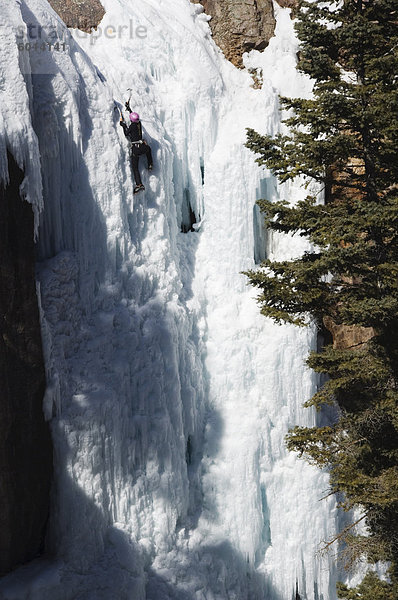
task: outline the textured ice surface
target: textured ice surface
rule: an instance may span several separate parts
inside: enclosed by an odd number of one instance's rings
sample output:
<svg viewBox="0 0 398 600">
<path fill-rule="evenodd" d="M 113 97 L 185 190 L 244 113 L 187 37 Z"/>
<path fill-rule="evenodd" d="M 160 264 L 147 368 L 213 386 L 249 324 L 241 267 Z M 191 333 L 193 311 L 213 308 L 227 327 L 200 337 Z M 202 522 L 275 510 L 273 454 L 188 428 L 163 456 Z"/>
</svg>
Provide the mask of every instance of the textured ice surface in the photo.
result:
<svg viewBox="0 0 398 600">
<path fill-rule="evenodd" d="M 25 173 L 25 178 L 21 187 L 21 191 L 26 200 L 31 203 L 34 211 L 37 232 L 38 216 L 42 206 L 42 191 L 40 165 L 37 136 L 32 125 L 31 100 L 30 64 L 25 52 L 19 52 L 17 44 L 20 28 L 24 28 L 24 21 L 18 6 L 13 2 L 2 0 L 0 2 L 2 24 L 0 28 L 0 100 L 1 104 L 0 121 L 0 185 L 6 185 L 9 179 L 8 170 L 7 150 L 13 155 L 18 165 Z"/>
<path fill-rule="evenodd" d="M 8 55 L 0 44 L 1 70 L 12 59 L 13 74 L 5 93 L 19 98 L 17 127 L 7 102 L 2 118 L 1 177 L 6 179 L 5 143 L 27 169 L 30 199 L 39 209 L 44 196 L 39 233 L 39 283 L 48 385 L 43 407 L 52 427 L 55 450 L 55 475 L 49 543 L 58 560 L 29 566 L 3 581 L 0 598 L 39 600 L 223 600 L 291 600 L 297 582 L 302 600 L 335 600 L 335 570 L 329 559 L 316 555 L 320 542 L 334 534 L 337 516 L 334 498 L 319 502 L 328 490 L 328 477 L 285 451 L 284 438 L 290 425 L 315 423 L 315 414 L 300 407 L 318 383 L 303 363 L 315 340 L 314 330 L 275 325 L 260 315 L 254 293 L 241 273 L 266 255 L 286 258 L 302 250 L 302 239 L 266 235 L 254 203 L 260 195 L 296 201 L 305 194 L 299 183 L 281 188 L 244 147 L 246 126 L 271 134 L 279 130 L 278 94 L 310 94 L 310 83 L 295 72 L 296 43 L 289 11 L 275 6 L 278 22 L 276 35 L 263 55 L 255 51 L 245 58 L 248 66 L 263 68 L 264 86 L 253 90 L 250 74 L 235 69 L 214 45 L 202 7 L 179 0 L 103 0 L 106 11 L 100 30 L 90 37 L 76 31 L 71 38 L 45 0 L 27 0 L 6 11 L 10 23 L 40 23 L 46 32 L 57 28 L 67 41 L 66 50 L 43 55 L 33 52 L 18 57 L 11 33 L 7 33 Z M 150 175 L 141 164 L 146 192 L 134 197 L 126 143 L 113 105 L 127 96 L 132 87 L 131 105 L 142 117 L 146 136 L 153 150 L 155 167 Z M 195 214 L 194 232 L 182 233 L 190 224 L 190 211 Z M 146 28 L 146 37 L 132 35 L 139 26 Z"/>
</svg>

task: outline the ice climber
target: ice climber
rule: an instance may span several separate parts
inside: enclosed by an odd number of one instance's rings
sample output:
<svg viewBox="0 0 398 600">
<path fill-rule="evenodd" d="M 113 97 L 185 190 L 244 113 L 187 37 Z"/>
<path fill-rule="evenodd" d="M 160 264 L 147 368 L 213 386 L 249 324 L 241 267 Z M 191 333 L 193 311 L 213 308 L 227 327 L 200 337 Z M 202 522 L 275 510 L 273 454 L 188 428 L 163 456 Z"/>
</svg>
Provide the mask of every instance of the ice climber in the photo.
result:
<svg viewBox="0 0 398 600">
<path fill-rule="evenodd" d="M 142 125 L 139 116 L 136 112 L 132 111 L 128 102 L 126 102 L 126 108 L 129 112 L 130 125 L 128 126 L 121 115 L 120 124 L 123 127 L 124 133 L 127 138 L 131 143 L 131 162 L 135 181 L 134 194 L 145 189 L 140 176 L 139 167 L 139 157 L 142 155 L 146 155 L 147 161 L 147 166 L 148 170 L 152 170 L 153 166 L 153 162 L 151 149 L 147 142 L 142 137 Z"/>
</svg>

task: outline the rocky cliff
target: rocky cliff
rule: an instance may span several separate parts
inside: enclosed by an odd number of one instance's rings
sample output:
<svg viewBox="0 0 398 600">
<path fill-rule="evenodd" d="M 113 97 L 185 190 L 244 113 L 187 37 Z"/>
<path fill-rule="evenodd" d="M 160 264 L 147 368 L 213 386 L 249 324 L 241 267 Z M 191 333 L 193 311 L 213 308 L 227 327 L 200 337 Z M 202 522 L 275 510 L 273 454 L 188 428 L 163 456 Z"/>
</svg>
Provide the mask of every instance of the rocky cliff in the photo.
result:
<svg viewBox="0 0 398 600">
<path fill-rule="evenodd" d="M 49 0 L 50 4 L 63 20 L 68 27 L 78 28 L 84 31 L 90 32 L 92 29 L 97 27 L 105 13 L 103 6 L 98 0 Z"/>
<path fill-rule="evenodd" d="M 298 5 L 298 0 L 276 0 L 278 4 L 282 7 L 287 8 L 296 8 Z"/>
<path fill-rule="evenodd" d="M 0 413 L 0 575 L 5 574 L 17 566 L 38 556 L 43 551 L 46 522 L 48 518 L 52 467 L 52 447 L 48 425 L 44 419 L 42 407 L 45 384 L 45 378 L 35 281 L 35 252 L 33 239 L 34 221 L 31 206 L 20 198 L 19 188 L 24 176 L 9 153 L 8 155 L 10 182 L 6 188 L 0 187 L 0 260 L 0 380 L 1 384 Z"/>
<path fill-rule="evenodd" d="M 191 0 L 202 5 L 206 12 L 211 18 L 210 25 L 215 42 L 222 50 L 227 59 L 237 66 L 242 67 L 242 54 L 253 49 L 262 50 L 267 46 L 270 39 L 274 34 L 276 24 L 274 14 L 272 0 Z M 297 0 L 277 0 L 281 7 L 294 8 L 297 4 Z"/>
<path fill-rule="evenodd" d="M 334 349 L 363 349 L 364 345 L 375 335 L 375 329 L 352 325 L 343 325 L 335 323 L 330 317 L 324 317 L 323 321 L 326 328 L 330 333 L 332 337 L 333 345 Z"/>
<path fill-rule="evenodd" d="M 272 0 L 200 0 L 206 13 L 212 17 L 210 24 L 215 42 L 220 47 L 227 59 L 237 66 L 242 66 L 242 54 L 252 49 L 263 50 L 267 45 L 274 33 L 275 25 L 275 20 L 273 12 Z"/>
</svg>

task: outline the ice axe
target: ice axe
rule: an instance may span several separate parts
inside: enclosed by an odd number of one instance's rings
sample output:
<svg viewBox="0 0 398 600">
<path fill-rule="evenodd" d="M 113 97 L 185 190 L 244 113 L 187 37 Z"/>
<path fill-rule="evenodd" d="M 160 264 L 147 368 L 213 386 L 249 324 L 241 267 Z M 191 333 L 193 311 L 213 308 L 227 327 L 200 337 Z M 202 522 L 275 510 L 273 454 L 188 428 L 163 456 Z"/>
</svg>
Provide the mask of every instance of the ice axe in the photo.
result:
<svg viewBox="0 0 398 600">
<path fill-rule="evenodd" d="M 126 90 L 130 92 L 130 94 L 128 99 L 125 103 L 126 110 L 128 110 L 129 112 L 133 112 L 131 111 L 130 102 L 132 94 L 132 90 L 133 89 L 129 88 Z"/>
</svg>

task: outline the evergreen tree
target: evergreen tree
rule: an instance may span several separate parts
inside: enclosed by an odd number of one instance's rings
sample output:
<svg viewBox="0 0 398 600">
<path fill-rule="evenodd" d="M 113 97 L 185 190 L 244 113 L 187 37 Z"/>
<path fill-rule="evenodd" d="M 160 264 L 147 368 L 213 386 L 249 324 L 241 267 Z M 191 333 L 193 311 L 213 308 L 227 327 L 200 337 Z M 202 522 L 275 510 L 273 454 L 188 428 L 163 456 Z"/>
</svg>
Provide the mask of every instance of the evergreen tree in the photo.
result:
<svg viewBox="0 0 398 600">
<path fill-rule="evenodd" d="M 393 584 L 379 579 L 375 573 L 369 572 L 365 577 L 361 584 L 356 589 L 349 589 L 347 586 L 340 583 L 337 587 L 337 591 L 339 600 L 398 600 L 397 588 Z"/>
<path fill-rule="evenodd" d="M 247 146 L 258 155 L 257 162 L 268 167 L 282 183 L 300 176 L 305 184 L 314 179 L 324 193 L 325 203 L 310 195 L 293 207 L 283 202 L 272 203 L 265 199 L 258 201 L 268 227 L 273 231 L 306 236 L 315 249 L 291 261 L 265 261 L 261 269 L 247 273 L 251 283 L 260 289 L 258 300 L 263 314 L 277 321 L 304 325 L 310 315 L 325 333 L 325 325 L 366 327 L 367 339 L 351 348 L 339 349 L 330 344 L 320 353 L 313 353 L 307 362 L 314 369 L 329 376 L 327 383 L 306 405 L 319 409 L 325 404 L 336 403 L 339 419 L 327 428 L 296 428 L 288 435 L 288 446 L 318 466 L 329 468 L 332 492 L 344 492 L 343 508 L 363 507 L 369 536 L 357 536 L 349 529 L 341 534 L 350 547 L 353 558 L 366 554 L 369 561 L 386 560 L 392 561 L 392 578 L 396 577 L 398 566 L 398 223 L 398 90 L 398 8 L 396 0 L 345 0 L 339 3 L 299 1 L 296 29 L 301 43 L 298 68 L 315 80 L 312 99 L 281 98 L 281 105 L 290 115 L 285 121 L 289 134 L 270 137 L 248 130 Z M 370 598 L 363 590 L 370 587 L 375 576 L 369 575 L 360 591 L 339 589 L 344 598 Z M 397 588 L 392 584 L 391 593 L 396 594 Z"/>
</svg>

